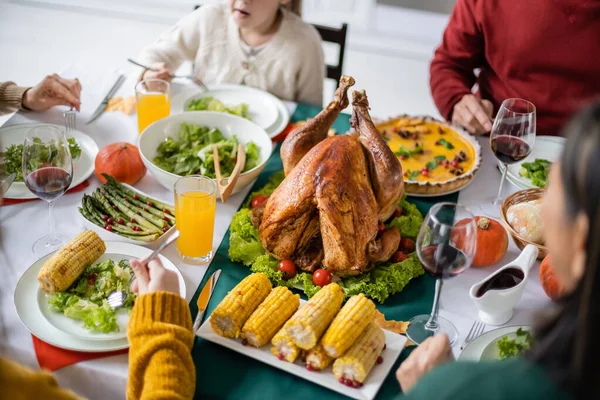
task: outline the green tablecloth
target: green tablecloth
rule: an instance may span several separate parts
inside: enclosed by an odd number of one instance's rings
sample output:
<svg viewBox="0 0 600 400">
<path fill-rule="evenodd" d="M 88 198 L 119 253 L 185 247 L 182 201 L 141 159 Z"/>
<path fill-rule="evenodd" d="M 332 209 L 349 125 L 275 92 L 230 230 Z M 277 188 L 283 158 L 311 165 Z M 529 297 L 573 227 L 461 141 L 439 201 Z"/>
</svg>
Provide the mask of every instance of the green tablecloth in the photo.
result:
<svg viewBox="0 0 600 400">
<path fill-rule="evenodd" d="M 345 397 L 337 393 L 235 352 L 197 337 L 192 353 L 196 369 L 197 380 L 196 387 L 196 398 L 214 398 L 275 399 L 304 399 L 325 397 L 332 399 Z M 426 274 L 410 282 L 402 292 L 387 299 L 384 305 L 377 305 L 378 309 L 385 314 L 387 319 L 406 321 L 416 315 L 431 312 L 434 292 L 434 279 Z M 236 284 L 251 272 L 241 264 L 232 263 L 228 258 L 229 230 L 219 247 L 211 264 L 190 305 L 193 317 L 197 313 L 196 298 L 209 276 L 217 269 L 223 270 L 210 302 L 205 318 L 210 315 L 215 307 Z M 390 398 L 399 394 L 400 390 L 395 377 L 395 372 L 401 361 L 410 353 L 411 349 L 405 349 L 391 371 L 378 394 L 378 399 Z M 255 183 L 254 189 L 264 186 L 272 174 L 283 169 L 278 146 L 274 151 L 265 168 Z M 433 204 L 442 201 L 456 201 L 458 194 L 434 198 L 408 198 L 411 202 L 415 203 L 424 215 Z M 292 117 L 292 121 L 304 120 L 317 114 L 322 109 L 315 107 L 299 105 Z M 349 115 L 343 113 L 332 126 L 339 133 L 349 131 Z"/>
</svg>

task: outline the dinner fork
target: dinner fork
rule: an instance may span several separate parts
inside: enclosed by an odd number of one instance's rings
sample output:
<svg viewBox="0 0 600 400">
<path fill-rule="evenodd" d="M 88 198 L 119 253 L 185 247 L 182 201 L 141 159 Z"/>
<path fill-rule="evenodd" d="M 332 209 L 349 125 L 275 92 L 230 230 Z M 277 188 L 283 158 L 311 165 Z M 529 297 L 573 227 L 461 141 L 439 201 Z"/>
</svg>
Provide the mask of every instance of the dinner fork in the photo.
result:
<svg viewBox="0 0 600 400">
<path fill-rule="evenodd" d="M 475 321 L 467 336 L 462 344 L 460 348 L 462 350 L 470 343 L 478 337 L 484 332 L 486 325 L 483 323 L 479 321 Z"/>
<path fill-rule="evenodd" d="M 209 90 L 203 82 L 192 74 L 188 75 L 180 75 L 170 74 L 170 77 L 173 78 L 187 79 L 190 80 L 205 91 Z M 128 59 L 129 62 L 133 64 L 141 67 L 148 70 L 156 72 L 158 69 L 143 64 L 131 59 Z"/>
<path fill-rule="evenodd" d="M 69 111 L 64 112 L 63 115 L 65 119 L 65 123 L 66 133 L 71 132 L 75 130 L 76 126 L 76 113 L 73 109 L 73 107 L 71 107 Z"/>
</svg>

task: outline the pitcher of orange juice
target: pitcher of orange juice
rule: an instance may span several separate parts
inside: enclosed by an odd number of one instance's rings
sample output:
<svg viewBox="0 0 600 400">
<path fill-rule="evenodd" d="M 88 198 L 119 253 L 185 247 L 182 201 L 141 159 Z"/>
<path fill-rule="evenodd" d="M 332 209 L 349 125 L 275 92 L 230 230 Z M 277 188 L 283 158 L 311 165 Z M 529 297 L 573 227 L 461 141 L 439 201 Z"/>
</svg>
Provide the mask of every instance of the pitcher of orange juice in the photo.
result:
<svg viewBox="0 0 600 400">
<path fill-rule="evenodd" d="M 147 126 L 156 121 L 169 116 L 170 112 L 170 83 L 163 80 L 157 79 L 146 79 L 138 83 L 135 89 L 136 93 L 138 120 L 138 130 L 140 135 Z"/>
<path fill-rule="evenodd" d="M 201 264 L 209 262 L 213 256 L 212 247 L 216 209 L 216 197 L 217 187 L 215 181 L 204 176 L 195 175 L 179 178 L 174 185 L 175 199 L 176 226 L 181 235 L 177 240 L 177 246 L 182 260 L 187 263 L 196 264 Z"/>
</svg>

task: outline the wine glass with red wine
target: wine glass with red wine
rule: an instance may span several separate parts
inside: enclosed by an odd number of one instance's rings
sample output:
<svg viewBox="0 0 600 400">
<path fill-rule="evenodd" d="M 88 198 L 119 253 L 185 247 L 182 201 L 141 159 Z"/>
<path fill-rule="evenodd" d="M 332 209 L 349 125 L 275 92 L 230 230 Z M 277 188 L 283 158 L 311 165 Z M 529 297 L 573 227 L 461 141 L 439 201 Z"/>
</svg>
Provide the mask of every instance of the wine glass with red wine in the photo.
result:
<svg viewBox="0 0 600 400">
<path fill-rule="evenodd" d="M 451 322 L 439 316 L 439 299 L 444 280 L 454 277 L 470 267 L 475 253 L 477 237 L 475 219 L 471 212 L 464 207 L 453 203 L 438 203 L 431 208 L 422 225 L 416 241 L 416 248 L 417 254 L 427 273 L 436 279 L 435 294 L 431 314 L 417 316 L 411 319 L 407 331 L 408 338 L 417 344 L 422 343 L 425 339 L 438 333 L 447 334 L 451 344 L 457 340 L 458 332 Z"/>
<path fill-rule="evenodd" d="M 502 191 L 508 169 L 508 165 L 520 162 L 529 156 L 534 145 L 536 133 L 536 110 L 534 105 L 530 102 L 526 100 L 514 98 L 504 100 L 498 112 L 493 125 L 490 136 L 490 144 L 492 151 L 496 157 L 502 164 L 501 172 L 502 176 L 498 193 L 495 199 L 491 202 L 493 206 L 494 214 L 499 214 L 498 210 L 498 206 L 502 201 Z"/>
<path fill-rule="evenodd" d="M 61 237 L 57 235 L 53 219 L 53 207 L 54 201 L 65 193 L 71 183 L 73 171 L 72 160 L 68 144 L 63 131 L 57 127 L 45 125 L 32 128 L 27 134 L 23 146 L 22 170 L 24 182 L 28 189 L 39 198 L 45 200 L 49 205 L 50 234 L 37 240 L 33 245 L 33 253 L 39 257 L 59 249 L 64 243 Z"/>
</svg>

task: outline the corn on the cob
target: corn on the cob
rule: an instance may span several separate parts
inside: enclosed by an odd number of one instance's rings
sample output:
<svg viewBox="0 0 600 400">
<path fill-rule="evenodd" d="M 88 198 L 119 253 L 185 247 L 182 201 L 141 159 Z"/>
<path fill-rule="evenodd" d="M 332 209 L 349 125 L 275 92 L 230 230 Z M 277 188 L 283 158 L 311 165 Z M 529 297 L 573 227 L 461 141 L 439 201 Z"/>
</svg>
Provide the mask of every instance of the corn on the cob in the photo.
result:
<svg viewBox="0 0 600 400">
<path fill-rule="evenodd" d="M 324 350 L 321 344 L 319 344 L 306 352 L 306 363 L 307 367 L 311 370 L 315 370 L 319 371 L 327 367 L 333 360 Z"/>
<path fill-rule="evenodd" d="M 315 346 L 325 330 L 339 310 L 344 296 L 342 288 L 335 282 L 325 286 L 320 290 L 292 316 L 291 321 L 286 331 L 288 335 L 297 346 L 303 349 L 307 350 Z"/>
<path fill-rule="evenodd" d="M 327 355 L 333 358 L 339 357 L 353 344 L 373 318 L 375 311 L 375 304 L 362 293 L 354 296 L 349 299 L 336 316 L 324 335 L 321 342 L 323 348 Z"/>
<path fill-rule="evenodd" d="M 376 362 L 385 344 L 385 335 L 382 329 L 374 322 L 370 322 L 366 328 L 356 341 L 346 352 L 342 357 L 336 359 L 333 366 L 333 371 L 336 378 L 341 381 L 343 380 L 355 382 L 363 383 L 369 373 Z"/>
<path fill-rule="evenodd" d="M 92 230 L 85 230 L 69 242 L 48 259 L 38 274 L 38 281 L 42 289 L 46 292 L 51 294 L 57 292 L 63 291 L 70 287 L 86 268 L 95 261 L 105 252 L 106 248 L 105 244 L 99 236 Z"/>
<path fill-rule="evenodd" d="M 259 305 L 268 295 L 271 290 L 271 283 L 265 274 L 261 273 L 253 273 L 245 278 L 232 289 L 215 309 L 211 316 L 210 322 L 214 331 L 221 336 L 231 338 L 238 338 L 244 324 Z"/>
<path fill-rule="evenodd" d="M 290 317 L 295 313 L 299 306 L 299 294 L 293 294 L 287 287 L 281 286 L 272 290 L 263 302 L 259 306 L 245 323 L 242 329 L 241 337 L 247 340 L 250 345 L 257 347 L 261 347 L 268 343 Z"/>
<path fill-rule="evenodd" d="M 300 349 L 295 345 L 289 337 L 286 332 L 287 326 L 289 325 L 290 319 L 276 334 L 271 341 L 272 345 L 271 350 L 273 354 L 281 360 L 284 360 L 290 362 L 294 362 L 300 353 Z"/>
</svg>

